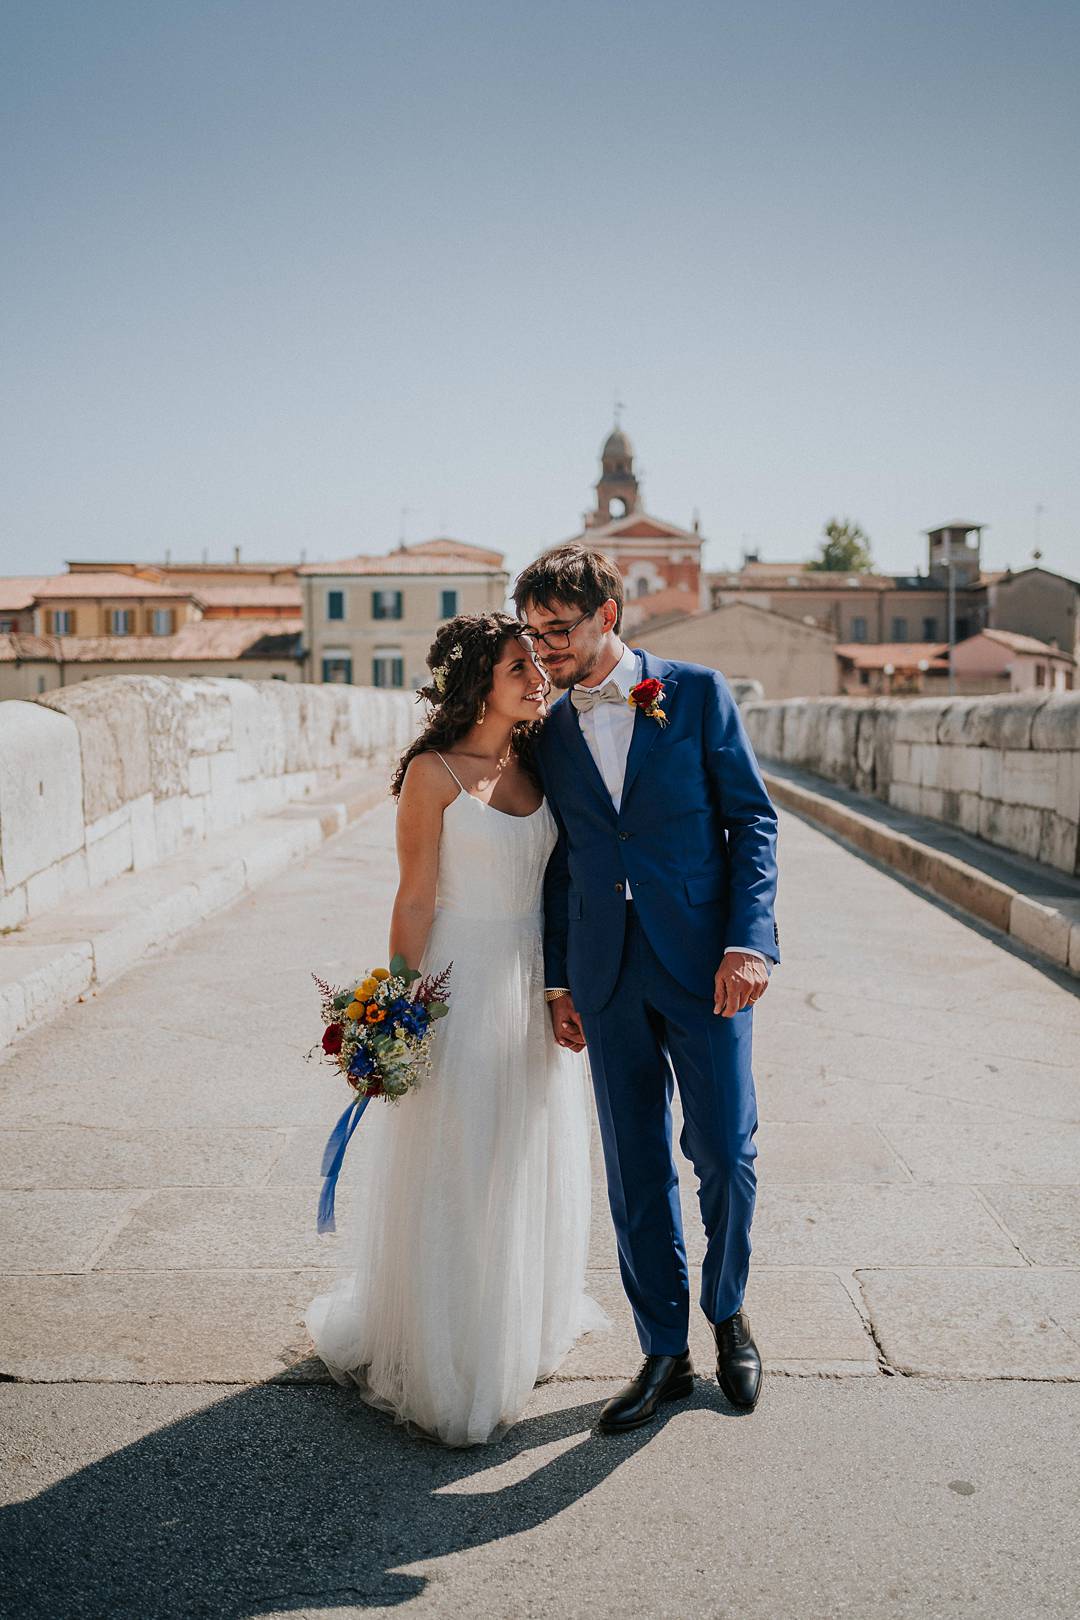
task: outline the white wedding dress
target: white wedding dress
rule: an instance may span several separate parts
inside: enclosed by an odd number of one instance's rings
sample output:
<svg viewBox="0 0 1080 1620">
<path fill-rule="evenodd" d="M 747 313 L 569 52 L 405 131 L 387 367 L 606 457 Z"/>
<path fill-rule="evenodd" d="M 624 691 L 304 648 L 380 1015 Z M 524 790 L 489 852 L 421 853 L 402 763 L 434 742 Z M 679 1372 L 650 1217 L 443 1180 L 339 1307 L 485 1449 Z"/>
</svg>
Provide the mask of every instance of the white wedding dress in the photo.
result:
<svg viewBox="0 0 1080 1620">
<path fill-rule="evenodd" d="M 584 1291 L 590 1212 L 590 1107 L 585 1059 L 555 1045 L 543 992 L 542 881 L 557 829 L 545 802 L 529 817 L 502 813 L 462 789 L 443 814 L 436 912 L 420 970 L 431 974 L 453 962 L 448 1015 L 436 1028 L 431 1074 L 398 1104 L 371 1104 L 349 1150 L 362 1149 L 361 1176 L 351 1215 L 352 1275 L 312 1303 L 305 1318 L 320 1357 L 338 1382 L 353 1379 L 370 1402 L 452 1445 L 472 1445 L 493 1439 L 519 1417 L 536 1381 L 552 1374 L 580 1334 L 607 1321 Z"/>
</svg>

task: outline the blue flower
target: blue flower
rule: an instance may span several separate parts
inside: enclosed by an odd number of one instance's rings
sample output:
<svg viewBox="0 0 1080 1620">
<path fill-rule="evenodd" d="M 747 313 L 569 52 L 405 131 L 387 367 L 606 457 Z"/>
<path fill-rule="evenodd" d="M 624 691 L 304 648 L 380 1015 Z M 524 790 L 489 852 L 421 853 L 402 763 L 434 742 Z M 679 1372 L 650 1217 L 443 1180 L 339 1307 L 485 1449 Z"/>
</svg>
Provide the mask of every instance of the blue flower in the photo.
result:
<svg viewBox="0 0 1080 1620">
<path fill-rule="evenodd" d="M 366 1078 L 375 1073 L 377 1065 L 370 1052 L 365 1047 L 359 1046 L 353 1055 L 348 1068 L 349 1074 L 357 1078 Z"/>
<path fill-rule="evenodd" d="M 430 1021 L 427 1009 L 420 1003 L 402 1000 L 393 1006 L 390 1015 L 405 1034 L 420 1038 L 426 1034 Z"/>
</svg>

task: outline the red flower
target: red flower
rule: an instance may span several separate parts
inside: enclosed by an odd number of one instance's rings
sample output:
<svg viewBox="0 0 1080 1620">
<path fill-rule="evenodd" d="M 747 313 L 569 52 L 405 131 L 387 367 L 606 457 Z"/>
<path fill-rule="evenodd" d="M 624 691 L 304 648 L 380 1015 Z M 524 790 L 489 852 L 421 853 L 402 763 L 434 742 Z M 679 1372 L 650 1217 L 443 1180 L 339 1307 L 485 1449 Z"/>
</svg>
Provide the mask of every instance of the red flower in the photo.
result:
<svg viewBox="0 0 1080 1620">
<path fill-rule="evenodd" d="M 325 1053 L 329 1055 L 335 1055 L 341 1052 L 343 1041 L 343 1029 L 340 1023 L 332 1023 L 325 1028 L 322 1040 L 322 1046 Z"/>
<path fill-rule="evenodd" d="M 647 710 L 663 695 L 663 683 L 657 678 L 647 678 L 631 688 L 629 695 L 636 705 Z"/>
</svg>

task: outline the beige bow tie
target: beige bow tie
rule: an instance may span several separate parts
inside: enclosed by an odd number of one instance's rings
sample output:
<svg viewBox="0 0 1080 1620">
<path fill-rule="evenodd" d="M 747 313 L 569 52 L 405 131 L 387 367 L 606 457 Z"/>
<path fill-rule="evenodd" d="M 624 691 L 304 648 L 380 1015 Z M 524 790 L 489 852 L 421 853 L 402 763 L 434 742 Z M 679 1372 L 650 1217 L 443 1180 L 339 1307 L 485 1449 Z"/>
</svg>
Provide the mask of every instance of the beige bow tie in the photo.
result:
<svg viewBox="0 0 1080 1620">
<path fill-rule="evenodd" d="M 598 688 L 591 688 L 578 686 L 572 687 L 570 695 L 572 704 L 579 713 L 587 712 L 599 703 L 606 702 L 622 704 L 626 701 L 622 692 L 616 683 L 608 682 Z"/>
</svg>

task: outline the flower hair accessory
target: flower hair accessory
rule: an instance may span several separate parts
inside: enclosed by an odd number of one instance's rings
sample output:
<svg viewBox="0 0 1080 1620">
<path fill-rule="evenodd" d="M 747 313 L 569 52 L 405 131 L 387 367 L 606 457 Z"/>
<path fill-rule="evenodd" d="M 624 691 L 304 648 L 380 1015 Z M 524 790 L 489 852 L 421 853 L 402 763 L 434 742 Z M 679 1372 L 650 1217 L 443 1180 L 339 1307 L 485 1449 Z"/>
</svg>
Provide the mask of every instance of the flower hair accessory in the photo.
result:
<svg viewBox="0 0 1080 1620">
<path fill-rule="evenodd" d="M 628 697 L 629 706 L 643 710 L 647 718 L 654 720 L 662 727 L 667 725 L 667 717 L 660 705 L 664 697 L 663 683 L 656 677 L 645 679 L 631 688 Z"/>
<path fill-rule="evenodd" d="M 451 649 L 445 662 L 432 668 L 433 683 L 440 695 L 444 694 L 450 671 L 450 664 L 462 657 L 462 647 L 460 643 L 456 643 Z"/>
</svg>

